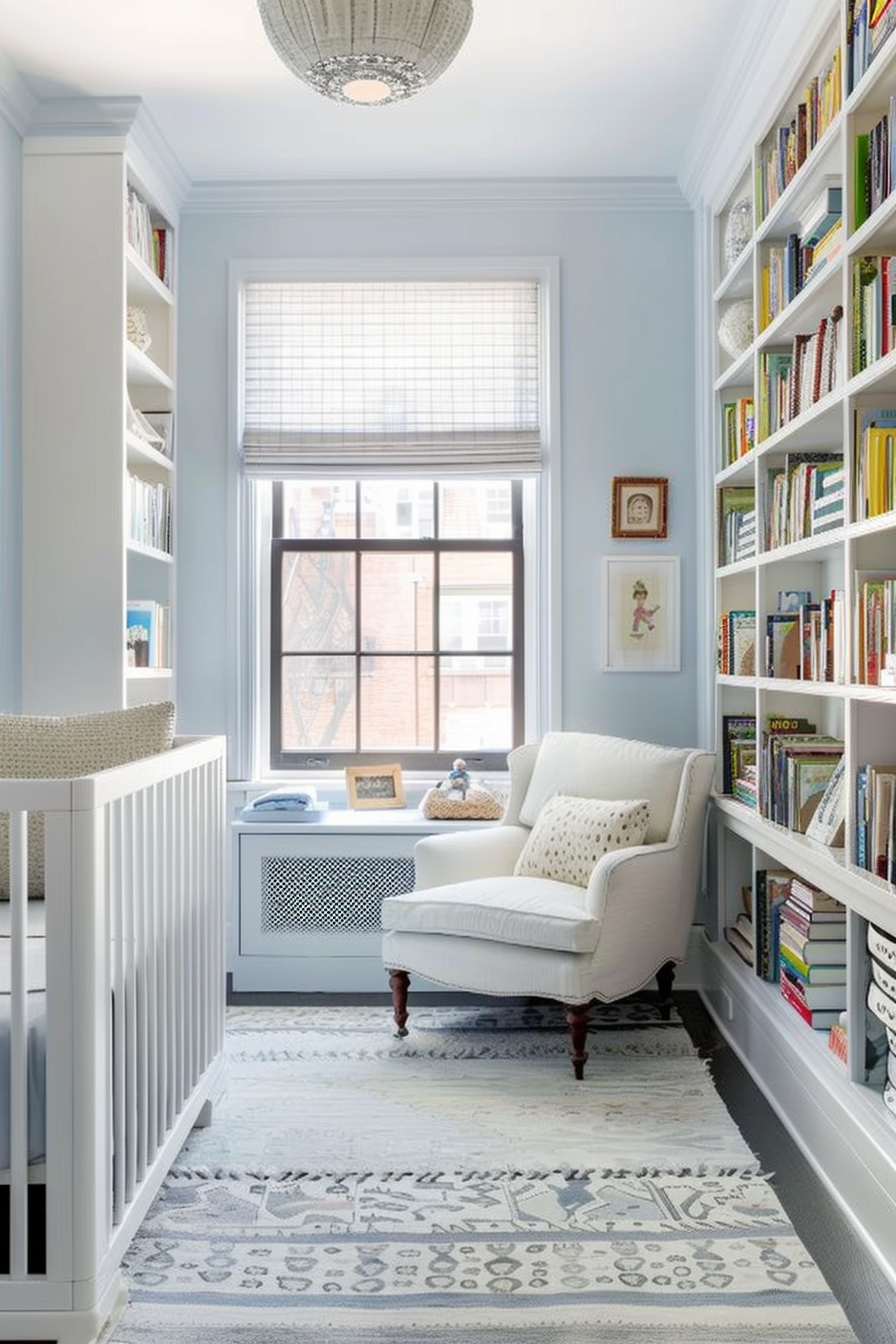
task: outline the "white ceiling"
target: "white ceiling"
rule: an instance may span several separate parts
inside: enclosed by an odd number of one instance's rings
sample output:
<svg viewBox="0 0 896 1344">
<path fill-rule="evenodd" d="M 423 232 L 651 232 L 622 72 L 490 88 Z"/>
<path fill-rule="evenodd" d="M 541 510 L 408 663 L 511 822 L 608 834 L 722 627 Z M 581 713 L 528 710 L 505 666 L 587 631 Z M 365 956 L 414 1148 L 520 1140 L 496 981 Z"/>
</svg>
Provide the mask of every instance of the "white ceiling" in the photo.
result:
<svg viewBox="0 0 896 1344">
<path fill-rule="evenodd" d="M 406 102 L 386 107 L 354 107 L 331 103 L 291 76 L 269 46 L 253 0 L 3 0 L 0 49 L 36 97 L 140 95 L 192 182 L 319 179 L 503 177 L 676 177 L 712 87 L 715 69 L 756 0 L 477 0 L 470 35 L 451 67 L 432 87 Z"/>
</svg>

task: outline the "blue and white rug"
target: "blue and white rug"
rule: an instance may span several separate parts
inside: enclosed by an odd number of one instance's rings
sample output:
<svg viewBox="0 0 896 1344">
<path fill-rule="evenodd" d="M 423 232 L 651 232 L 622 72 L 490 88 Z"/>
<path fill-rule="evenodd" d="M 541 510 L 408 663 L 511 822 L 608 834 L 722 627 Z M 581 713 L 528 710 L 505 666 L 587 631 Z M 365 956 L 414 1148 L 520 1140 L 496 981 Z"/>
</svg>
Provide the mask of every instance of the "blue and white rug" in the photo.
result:
<svg viewBox="0 0 896 1344">
<path fill-rule="evenodd" d="M 107 1344 L 391 1344 L 501 1344 L 681 1341 L 721 1344 L 854 1344 L 854 1335 L 730 1118 L 680 1022 L 661 1023 L 649 1001 L 595 1011 L 584 1083 L 570 1075 L 563 1015 L 549 1008 L 433 1009 L 414 1011 L 408 1040 L 396 1041 L 384 1009 L 233 1009 L 228 1018 L 228 1086 L 209 1129 L 194 1132 L 133 1244 L 124 1267 L 131 1300 Z"/>
</svg>

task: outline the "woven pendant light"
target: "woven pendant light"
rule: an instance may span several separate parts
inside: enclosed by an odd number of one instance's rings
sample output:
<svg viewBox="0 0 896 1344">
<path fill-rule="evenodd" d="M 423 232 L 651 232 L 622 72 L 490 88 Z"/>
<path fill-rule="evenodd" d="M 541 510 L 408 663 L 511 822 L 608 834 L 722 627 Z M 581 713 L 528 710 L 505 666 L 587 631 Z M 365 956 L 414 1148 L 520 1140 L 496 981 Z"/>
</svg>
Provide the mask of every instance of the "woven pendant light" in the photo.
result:
<svg viewBox="0 0 896 1344">
<path fill-rule="evenodd" d="M 451 63 L 466 38 L 472 19 L 472 0 L 257 0 L 263 26 L 275 51 L 295 75 L 329 99 L 351 103 L 384 104 L 410 97 L 432 83 Z"/>
</svg>

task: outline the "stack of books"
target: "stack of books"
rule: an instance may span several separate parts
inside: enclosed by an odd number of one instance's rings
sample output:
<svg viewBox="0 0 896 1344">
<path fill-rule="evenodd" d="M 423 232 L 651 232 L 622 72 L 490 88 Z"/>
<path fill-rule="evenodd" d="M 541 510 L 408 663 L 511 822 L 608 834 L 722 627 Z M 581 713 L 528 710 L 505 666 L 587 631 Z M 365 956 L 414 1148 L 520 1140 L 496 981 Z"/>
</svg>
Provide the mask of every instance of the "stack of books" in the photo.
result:
<svg viewBox="0 0 896 1344">
<path fill-rule="evenodd" d="M 168 607 L 152 599 L 140 600 L 134 599 L 127 602 L 125 642 L 127 666 L 133 668 L 156 669 L 170 667 L 169 639 L 170 635 L 170 612 Z"/>
<path fill-rule="evenodd" d="M 718 652 L 717 665 L 721 675 L 755 677 L 756 610 L 741 609 L 723 612 L 720 617 L 717 648 Z"/>
<path fill-rule="evenodd" d="M 764 219 L 786 188 L 839 111 L 841 104 L 841 52 L 839 44 L 828 61 L 806 82 L 804 95 L 791 118 L 773 130 L 761 148 L 757 172 L 757 194 L 760 220 Z M 861 58 L 854 52 L 848 68 L 856 83 L 861 71 L 872 41 L 864 32 L 853 32 L 853 41 L 860 41 Z"/>
<path fill-rule="evenodd" d="M 729 486 L 721 489 L 719 504 L 719 548 L 720 564 L 725 565 L 756 555 L 756 523 L 755 492 L 753 486 Z"/>
<path fill-rule="evenodd" d="M 896 293 L 896 255 L 881 255 L 876 253 L 858 256 L 853 259 L 851 277 L 851 300 L 852 332 L 850 373 L 858 374 L 891 351 L 896 343 L 896 305 L 891 301 Z"/>
<path fill-rule="evenodd" d="M 734 924 L 725 927 L 725 936 L 727 941 L 746 964 L 752 967 L 754 963 L 754 928 L 749 912 L 740 912 L 736 917 Z"/>
<path fill-rule="evenodd" d="M 756 719 L 754 714 L 731 714 L 723 716 L 723 792 L 729 794 L 753 809 L 757 809 L 758 793 Z"/>
<path fill-rule="evenodd" d="M 765 483 L 766 545 L 769 550 L 805 539 L 813 535 L 816 519 L 821 530 L 834 525 L 826 520 L 832 515 L 837 518 L 836 507 L 839 501 L 839 524 L 843 522 L 844 500 L 844 461 L 842 453 L 819 450 L 786 453 L 784 462 L 769 467 Z M 830 483 L 825 479 L 833 473 Z"/>
<path fill-rule="evenodd" d="M 167 554 L 171 554 L 172 532 L 172 518 L 171 495 L 169 487 L 163 483 L 145 480 L 129 472 L 128 482 L 129 537 L 132 542 Z"/>
<path fill-rule="evenodd" d="M 862 868 L 892 883 L 896 880 L 896 764 L 864 763 L 859 765 L 856 774 L 856 820 L 855 841 L 856 863 Z"/>
<path fill-rule="evenodd" d="M 846 1007 L 846 911 L 841 903 L 797 874 L 790 881 L 790 894 L 779 908 L 779 970 L 782 996 L 808 1025 L 816 1029 L 827 1030 L 837 1023 Z"/>
<path fill-rule="evenodd" d="M 845 519 L 845 469 L 842 458 L 828 463 L 819 465 L 814 476 L 814 490 L 811 506 L 810 530 L 812 537 L 843 526 Z"/>
<path fill-rule="evenodd" d="M 843 754 L 844 742 L 830 735 L 816 732 L 814 723 L 802 718 L 778 718 L 768 716 L 761 746 L 760 767 L 760 811 L 763 816 L 798 833 L 805 834 L 828 785 Z"/>
<path fill-rule="evenodd" d="M 755 414 L 753 396 L 743 396 L 732 402 L 726 402 L 723 406 L 723 432 L 722 436 L 723 452 L 723 459 L 720 465 L 723 470 L 751 451 L 755 444 Z"/>
<path fill-rule="evenodd" d="M 854 647 L 853 651 L 855 680 L 861 684 L 876 686 L 880 684 L 880 673 L 886 666 L 887 655 L 896 653 L 896 571 L 874 570 L 855 570 L 854 575 L 855 594 L 854 607 L 856 622 Z"/>
<path fill-rule="evenodd" d="M 850 93 L 856 86 L 871 63 L 883 48 L 896 26 L 896 4 L 891 0 L 864 0 L 848 7 L 846 51 L 847 67 L 847 88 Z M 856 222 L 856 228 L 863 222 L 860 217 Z"/>
<path fill-rule="evenodd" d="M 801 246 L 804 250 L 805 281 L 816 274 L 839 253 L 842 247 L 843 230 L 842 225 L 842 184 L 838 178 L 831 178 L 801 219 L 799 229 Z"/>
</svg>

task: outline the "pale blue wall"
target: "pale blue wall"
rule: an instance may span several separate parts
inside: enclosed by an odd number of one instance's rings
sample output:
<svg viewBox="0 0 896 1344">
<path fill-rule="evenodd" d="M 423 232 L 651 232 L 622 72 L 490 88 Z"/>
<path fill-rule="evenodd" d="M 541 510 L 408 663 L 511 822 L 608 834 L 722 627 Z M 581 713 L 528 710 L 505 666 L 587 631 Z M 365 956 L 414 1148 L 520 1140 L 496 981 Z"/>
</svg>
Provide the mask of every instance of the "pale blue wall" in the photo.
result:
<svg viewBox="0 0 896 1344">
<path fill-rule="evenodd" d="M 695 625 L 696 541 L 693 215 L 679 204 L 664 208 L 503 207 L 488 203 L 485 187 L 482 203 L 398 208 L 353 199 L 351 206 L 286 211 L 187 205 L 180 229 L 178 428 L 178 720 L 183 732 L 221 732 L 225 727 L 231 667 L 226 640 L 229 527 L 227 490 L 228 424 L 228 265 L 232 259 L 276 257 L 367 257 L 525 255 L 559 256 L 561 272 L 561 409 L 563 465 L 562 724 L 564 728 L 616 732 L 680 745 L 697 741 Z M 645 550 L 680 555 L 682 582 L 682 672 L 675 674 L 604 675 L 598 669 L 598 589 L 601 557 Z M 670 477 L 670 528 L 667 542 L 612 542 L 609 537 L 610 481 L 614 473 Z"/>
<path fill-rule="evenodd" d="M 0 114 L 0 710 L 19 710 L 21 702 L 20 662 L 21 631 L 21 543 L 20 514 L 21 370 L 21 138 Z"/>
</svg>

